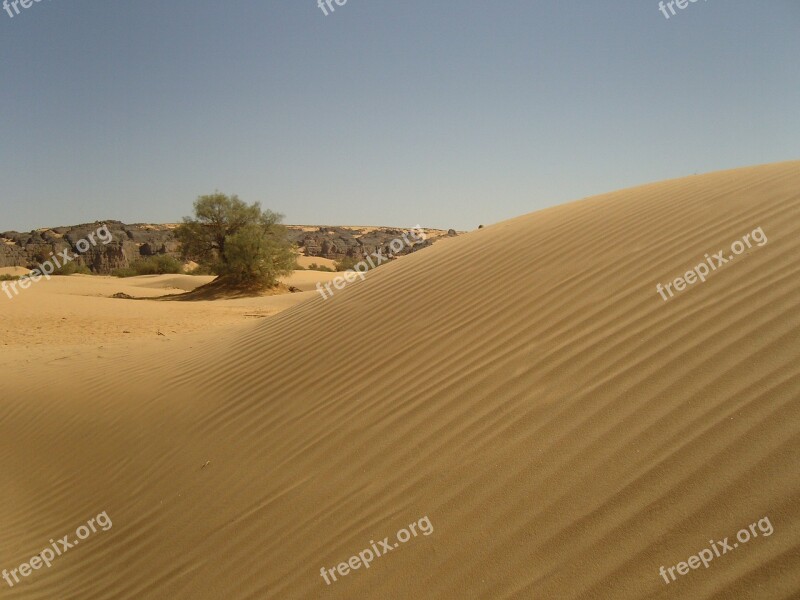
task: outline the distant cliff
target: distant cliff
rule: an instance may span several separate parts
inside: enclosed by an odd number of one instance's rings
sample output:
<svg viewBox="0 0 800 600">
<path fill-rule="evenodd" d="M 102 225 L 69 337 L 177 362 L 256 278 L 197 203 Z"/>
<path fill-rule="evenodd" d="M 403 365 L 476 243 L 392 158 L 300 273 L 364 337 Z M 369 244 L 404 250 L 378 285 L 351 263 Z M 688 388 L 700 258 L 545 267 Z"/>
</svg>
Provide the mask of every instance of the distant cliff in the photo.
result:
<svg viewBox="0 0 800 600">
<path fill-rule="evenodd" d="M 94 223 L 37 230 L 25 233 L 10 231 L 0 233 L 0 267 L 19 267 L 33 268 L 53 254 L 69 248 L 72 254 L 79 255 L 78 261 L 97 274 L 108 274 L 114 269 L 128 266 L 138 259 L 159 254 L 166 254 L 179 257 L 179 245 L 173 233 L 178 224 L 125 224 L 119 221 L 104 221 Z M 398 228 L 375 227 L 309 226 L 287 226 L 289 240 L 296 244 L 303 255 L 337 260 L 349 256 L 360 260 L 363 255 L 383 249 L 384 254 L 388 253 L 388 244 L 394 239 L 401 237 L 406 230 Z M 106 224 L 113 237 L 113 241 L 106 245 L 99 244 L 84 254 L 78 253 L 75 247 L 76 243 L 98 229 L 102 224 Z M 425 243 L 417 245 L 412 249 L 406 247 L 398 254 L 404 254 L 428 246 L 441 237 L 458 235 L 455 231 L 424 229 L 428 239 Z"/>
</svg>

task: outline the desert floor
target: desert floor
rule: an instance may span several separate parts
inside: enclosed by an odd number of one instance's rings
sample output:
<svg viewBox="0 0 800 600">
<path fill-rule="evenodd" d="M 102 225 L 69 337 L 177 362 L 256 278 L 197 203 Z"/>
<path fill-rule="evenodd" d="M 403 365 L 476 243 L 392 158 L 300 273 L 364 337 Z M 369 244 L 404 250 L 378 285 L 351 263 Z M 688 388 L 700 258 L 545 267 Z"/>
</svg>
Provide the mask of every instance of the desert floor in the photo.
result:
<svg viewBox="0 0 800 600">
<path fill-rule="evenodd" d="M 183 302 L 141 301 L 112 298 L 114 294 L 123 293 L 136 298 L 153 298 L 190 291 L 213 280 L 212 276 L 156 275 L 120 279 L 115 277 L 79 275 L 39 280 L 23 291 L 17 286 L 18 294 L 0 292 L 0 346 L 5 350 L 0 356 L 0 368 L 11 369 L 22 362 L 49 360 L 93 347 L 98 349 L 119 341 L 131 341 L 134 348 L 147 341 L 169 342 L 179 335 L 196 332 L 203 332 L 273 315 L 319 294 L 315 287 L 318 281 L 323 284 L 332 280 L 338 273 L 299 270 L 281 281 L 302 291 L 301 292 L 251 298 Z M 21 274 L 28 270 L 5 268 L 2 272 Z M 316 259 L 321 264 L 325 259 Z"/>
<path fill-rule="evenodd" d="M 203 279 L 165 275 L 130 279 L 73 276 L 35 284 L 11 301 L 0 294 L 0 507 L 0 569 L 14 569 L 103 511 L 113 522 L 11 587 L 0 579 L 0 596 L 11 599 L 512 598 L 571 599 L 792 599 L 800 593 L 800 161 L 688 177 L 615 192 L 530 214 L 447 240 L 378 269 L 325 301 L 312 289 L 335 274 L 299 271 L 287 283 L 307 291 L 270 297 L 210 302 L 151 302 L 108 298 L 117 291 L 143 297 L 189 289 Z M 665 302 L 655 290 L 760 226 L 768 238 Z M 722 540 L 767 516 L 773 528 L 667 584 L 659 573 Z M 426 516 L 433 528 L 327 585 L 319 570 L 336 566 Z"/>
</svg>

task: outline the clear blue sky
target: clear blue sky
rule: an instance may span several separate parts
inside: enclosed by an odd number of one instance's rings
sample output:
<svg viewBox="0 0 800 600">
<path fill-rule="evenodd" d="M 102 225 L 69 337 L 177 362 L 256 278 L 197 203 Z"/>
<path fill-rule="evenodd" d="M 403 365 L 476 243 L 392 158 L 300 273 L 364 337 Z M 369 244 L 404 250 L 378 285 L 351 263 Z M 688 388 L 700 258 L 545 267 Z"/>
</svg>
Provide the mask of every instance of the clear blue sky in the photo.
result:
<svg viewBox="0 0 800 600">
<path fill-rule="evenodd" d="M 42 0 L 12 18 L 0 11 L 0 232 L 117 218 L 129 222 L 168 222 L 190 213 L 194 198 L 218 189 L 283 213 L 292 224 L 365 224 L 470 229 L 584 196 L 663 179 L 726 168 L 800 158 L 800 1 L 700 0 L 666 20 L 653 0 L 588 1 L 474 0 L 351 0 L 326 17 L 313 0 L 162 0 Z"/>
</svg>

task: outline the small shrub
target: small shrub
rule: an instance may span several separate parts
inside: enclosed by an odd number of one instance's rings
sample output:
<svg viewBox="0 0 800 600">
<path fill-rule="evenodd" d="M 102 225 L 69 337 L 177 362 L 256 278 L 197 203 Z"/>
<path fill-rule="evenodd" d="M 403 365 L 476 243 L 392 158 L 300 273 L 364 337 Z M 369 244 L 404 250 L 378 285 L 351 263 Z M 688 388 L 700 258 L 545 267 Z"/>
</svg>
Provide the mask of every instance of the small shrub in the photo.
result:
<svg viewBox="0 0 800 600">
<path fill-rule="evenodd" d="M 173 257 L 168 255 L 156 255 L 147 258 L 138 260 L 133 262 L 127 267 L 120 268 L 112 271 L 112 275 L 122 278 L 146 275 L 169 274 L 183 273 L 183 267 L 182 263 Z"/>
<path fill-rule="evenodd" d="M 76 262 L 69 262 L 56 269 L 52 274 L 53 275 L 67 276 L 75 274 L 93 275 L 93 272 L 84 264 Z"/>
<path fill-rule="evenodd" d="M 174 257 L 165 254 L 150 257 L 143 261 L 143 269 L 146 270 L 152 271 L 152 274 L 176 274 L 183 273 L 183 263 Z M 149 274 L 144 272 L 141 274 Z"/>
<path fill-rule="evenodd" d="M 334 270 L 327 266 L 323 265 L 319 265 L 316 263 L 311 263 L 308 268 L 308 270 L 318 271 L 329 272 L 334 272 Z"/>
<path fill-rule="evenodd" d="M 335 262 L 336 271 L 345 271 L 355 269 L 356 265 L 362 261 L 357 261 L 354 257 L 347 256 L 342 259 Z M 365 262 L 364 264 L 369 265 Z"/>
<path fill-rule="evenodd" d="M 0 274 L 0 281 L 14 281 L 19 279 L 19 276 L 15 275 L 6 274 L 2 274 L 1 276 Z"/>
<path fill-rule="evenodd" d="M 127 267 L 124 267 L 112 270 L 111 275 L 121 278 L 133 277 L 138 275 L 131 265 Z"/>
</svg>

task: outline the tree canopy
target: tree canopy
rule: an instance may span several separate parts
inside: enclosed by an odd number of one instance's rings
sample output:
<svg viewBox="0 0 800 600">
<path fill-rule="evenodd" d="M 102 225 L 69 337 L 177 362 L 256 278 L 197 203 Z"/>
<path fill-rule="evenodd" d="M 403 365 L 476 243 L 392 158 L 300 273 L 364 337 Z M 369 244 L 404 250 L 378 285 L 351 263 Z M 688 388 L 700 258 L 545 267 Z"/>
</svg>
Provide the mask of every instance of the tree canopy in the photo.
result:
<svg viewBox="0 0 800 600">
<path fill-rule="evenodd" d="M 229 196 L 219 192 L 199 197 L 194 204 L 195 217 L 185 217 L 175 233 L 181 245 L 183 258 L 195 261 L 211 272 L 235 284 L 246 284 L 261 287 L 275 287 L 280 276 L 289 274 L 296 267 L 296 254 L 286 235 L 286 229 L 281 223 L 283 216 L 270 210 L 263 210 L 258 202 L 248 205 L 235 195 Z"/>
</svg>

